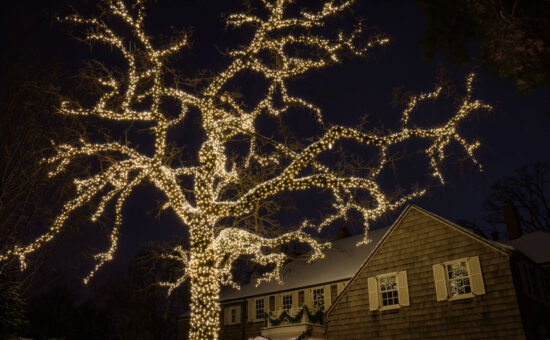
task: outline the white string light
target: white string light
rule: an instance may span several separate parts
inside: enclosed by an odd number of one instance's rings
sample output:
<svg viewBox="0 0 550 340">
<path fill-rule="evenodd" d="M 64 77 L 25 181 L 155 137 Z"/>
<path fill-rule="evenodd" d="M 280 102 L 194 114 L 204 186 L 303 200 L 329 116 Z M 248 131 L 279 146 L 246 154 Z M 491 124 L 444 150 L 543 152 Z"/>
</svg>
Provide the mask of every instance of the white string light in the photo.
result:
<svg viewBox="0 0 550 340">
<path fill-rule="evenodd" d="M 178 247 L 164 257 L 178 261 L 187 269 L 175 282 L 161 282 L 170 292 L 189 279 L 191 290 L 191 339 L 218 339 L 220 310 L 218 299 L 220 285 L 239 286 L 232 280 L 231 269 L 234 262 L 240 255 L 251 255 L 253 261 L 261 265 L 274 265 L 274 270 L 263 275 L 258 282 L 280 278 L 280 270 L 287 258 L 280 250 L 283 244 L 296 240 L 309 244 L 313 250 L 311 260 L 319 258 L 330 244 L 317 241 L 305 231 L 307 227 L 323 228 L 354 210 L 362 214 L 365 224 L 365 242 L 369 222 L 423 194 L 426 190 L 418 190 L 397 200 L 390 200 L 376 181 L 389 160 L 388 150 L 392 146 L 415 138 L 429 141 L 425 151 L 433 176 L 444 182 L 440 166 L 445 157 L 445 150 L 451 142 L 457 143 L 477 165 L 474 154 L 479 142 L 470 143 L 458 133 L 458 125 L 476 109 L 492 109 L 489 105 L 471 98 L 473 74 L 467 77 L 466 95 L 455 113 L 445 124 L 431 128 L 412 127 L 409 121 L 411 113 L 421 101 L 438 98 L 442 88 L 412 97 L 401 117 L 402 126 L 399 131 L 385 135 L 375 134 L 344 126 L 332 126 L 316 141 L 299 151 L 272 140 L 273 151 L 266 153 L 258 145 L 266 141 L 256 132 L 255 123 L 262 112 L 278 117 L 292 106 L 299 106 L 312 111 L 320 124 L 324 127 L 321 109 L 302 98 L 291 96 L 287 89 L 287 81 L 305 73 L 340 61 L 339 55 L 346 51 L 363 57 L 371 47 L 387 44 L 388 38 L 375 39 L 358 47 L 362 31 L 360 26 L 349 34 L 340 33 L 336 39 L 326 38 L 307 29 L 323 27 L 327 18 L 335 15 L 350 7 L 352 1 L 326 1 L 319 12 L 302 12 L 296 17 L 289 17 L 285 11 L 292 0 L 262 0 L 269 14 L 265 19 L 246 13 L 230 15 L 226 23 L 235 26 L 252 25 L 256 29 L 250 43 L 230 53 L 233 60 L 227 68 L 215 76 L 204 90 L 191 93 L 167 84 L 164 76 L 166 59 L 187 45 L 186 37 L 163 49 L 155 49 L 143 28 L 145 10 L 142 1 L 138 0 L 131 11 L 121 0 L 108 1 L 110 15 L 119 18 L 131 28 L 134 37 L 143 49 L 140 54 L 103 21 L 72 15 L 61 20 L 93 27 L 86 37 L 90 40 L 107 44 L 120 51 L 127 64 L 127 76 L 120 81 L 112 77 L 98 79 L 98 83 L 107 90 L 91 108 L 82 108 L 76 103 L 63 102 L 59 110 L 61 114 L 76 116 L 95 116 L 106 120 L 151 122 L 154 126 L 155 154 L 149 157 L 120 142 L 92 143 L 81 140 L 77 143 L 57 145 L 57 154 L 45 160 L 52 165 L 51 177 L 60 174 L 74 159 L 105 154 L 117 154 L 121 158 L 99 173 L 84 179 L 74 179 L 77 196 L 66 203 L 48 231 L 26 246 L 18 245 L 0 256 L 0 260 L 18 256 L 23 268 L 26 256 L 54 238 L 60 232 L 72 212 L 99 196 L 99 206 L 90 218 L 94 221 L 105 213 L 105 206 L 115 201 L 115 219 L 108 250 L 95 256 L 97 263 L 85 279 L 86 283 L 102 265 L 112 259 L 117 247 L 124 203 L 135 187 L 145 181 L 151 183 L 167 195 L 165 207 L 173 210 L 190 230 L 190 249 Z M 223 218 L 244 216 L 254 210 L 258 203 L 286 190 L 307 190 L 313 188 L 325 188 L 332 192 L 334 212 L 315 225 L 306 220 L 293 231 L 274 238 L 267 238 L 238 227 L 224 229 L 215 235 L 216 225 Z M 167 162 L 166 138 L 168 130 L 183 120 L 189 108 L 199 109 L 206 137 L 200 148 L 198 166 L 172 168 Z M 320 154 L 331 149 L 341 139 L 347 139 L 378 148 L 379 156 L 376 166 L 367 177 L 344 176 L 317 161 Z M 254 108 L 246 109 L 222 89 L 239 73 L 247 70 L 261 74 L 270 82 L 266 95 Z M 287 164 L 275 177 L 257 184 L 235 200 L 221 199 L 223 193 L 248 167 Z M 243 133 L 251 139 L 247 156 L 241 164 L 234 164 L 227 170 L 226 142 Z M 160 103 L 163 98 L 172 98 L 181 104 L 181 113 L 171 120 L 161 110 Z M 316 57 L 302 58 L 289 55 L 288 48 L 296 43 L 311 49 Z M 178 176 L 192 176 L 194 201 L 188 200 L 178 181 Z M 355 203 L 354 194 L 361 190 L 369 193 L 374 203 L 368 208 Z M 270 51 L 279 61 L 274 65 L 265 64 L 260 56 L 262 51 Z M 300 175 L 308 165 L 314 170 L 310 175 Z M 282 96 L 282 105 L 274 105 L 277 94 Z M 148 109 L 134 109 L 148 100 Z M 151 85 L 144 90 L 139 86 L 144 80 Z M 121 99 L 116 107 L 110 102 L 114 98 Z"/>
</svg>

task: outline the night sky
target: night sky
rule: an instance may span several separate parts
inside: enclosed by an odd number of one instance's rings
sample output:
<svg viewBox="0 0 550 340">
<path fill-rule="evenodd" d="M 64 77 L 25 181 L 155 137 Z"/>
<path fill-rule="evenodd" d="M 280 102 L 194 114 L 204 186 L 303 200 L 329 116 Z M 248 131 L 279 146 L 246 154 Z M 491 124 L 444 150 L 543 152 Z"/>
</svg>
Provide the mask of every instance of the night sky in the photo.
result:
<svg viewBox="0 0 550 340">
<path fill-rule="evenodd" d="M 390 45 L 373 49 L 369 59 L 345 58 L 343 64 L 309 73 L 290 87 L 322 108 L 328 121 L 356 125 L 364 114 L 368 115 L 368 127 L 397 128 L 402 107 L 391 105 L 393 90 L 397 88 L 415 93 L 432 90 L 443 67 L 462 94 L 465 76 L 472 70 L 457 67 L 438 56 L 429 61 L 422 57 L 419 41 L 425 28 L 425 20 L 413 0 L 407 1 L 360 1 L 354 12 L 355 16 L 365 18 L 367 25 L 390 37 Z M 435 186 L 427 196 L 413 203 L 453 221 L 459 218 L 480 221 L 483 201 L 487 198 L 491 184 L 504 176 L 512 175 L 514 170 L 522 165 L 540 161 L 550 162 L 548 147 L 550 127 L 548 88 L 537 89 L 523 98 L 515 92 L 513 83 L 489 75 L 483 68 L 477 70 L 478 76 L 474 84 L 474 96 L 494 106 L 494 112 L 478 114 L 462 125 L 465 136 L 478 138 L 483 143 L 477 154 L 486 171 L 479 173 L 469 160 L 463 164 L 457 161 L 464 154 L 459 154 L 450 158 L 445 168 L 446 186 Z M 52 14 L 70 14 L 69 4 L 86 14 L 96 9 L 91 1 L 68 3 L 54 0 L 45 9 L 44 4 L 20 3 L 11 11 L 3 11 L 4 46 L 11 47 L 7 60 L 23 57 L 23 61 L 47 65 L 51 62 L 63 65 L 64 76 L 76 75 L 84 60 L 92 56 L 103 56 L 116 63 L 116 56 L 110 56 L 108 51 L 97 48 L 92 49 L 69 38 L 66 25 L 52 23 Z M 160 0 L 155 4 L 149 4 L 150 14 L 146 22 L 149 31 L 158 34 L 169 34 L 172 26 L 178 29 L 193 27 L 191 49 L 184 49 L 175 63 L 184 75 L 195 76 L 198 69 L 220 70 L 228 62 L 217 52 L 246 41 L 247 33 L 225 28 L 221 18 L 222 13 L 231 13 L 243 8 L 240 0 L 211 1 L 197 0 Z M 168 240 L 175 235 L 184 236 L 185 232 L 173 213 L 162 213 L 159 218 L 155 218 L 157 202 L 163 196 L 143 185 L 133 195 L 125 206 L 125 222 L 121 230 L 121 242 L 115 267 L 125 263 L 150 241 Z M 426 179 L 426 162 L 421 162 L 421 158 L 412 158 L 387 177 L 389 188 L 396 184 L 405 188 Z M 445 119 L 450 107 L 444 100 L 441 104 L 423 106 L 413 114 L 412 119 L 420 124 L 436 123 Z M 85 243 L 91 240 L 93 246 L 101 247 L 103 235 L 93 231 L 88 235 L 74 237 L 71 241 L 74 249 L 91 246 Z M 243 80 L 242 92 L 253 96 L 257 88 L 254 80 Z M 197 137 L 189 128 L 174 138 L 183 143 Z M 67 261 L 78 268 L 77 273 L 88 268 L 86 263 L 78 263 L 82 258 L 77 256 Z M 68 259 L 70 251 L 65 251 L 62 257 Z M 358 233 L 359 229 L 352 226 L 352 233 Z M 302 124 L 299 118 L 294 124 Z M 68 87 L 62 82 L 61 87 Z"/>
</svg>

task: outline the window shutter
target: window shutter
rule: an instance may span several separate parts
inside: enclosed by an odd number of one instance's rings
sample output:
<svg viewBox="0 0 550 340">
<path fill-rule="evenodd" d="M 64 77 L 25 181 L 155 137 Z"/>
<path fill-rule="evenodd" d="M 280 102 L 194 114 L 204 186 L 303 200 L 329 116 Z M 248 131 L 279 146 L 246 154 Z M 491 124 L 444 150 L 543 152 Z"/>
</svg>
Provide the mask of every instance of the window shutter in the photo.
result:
<svg viewBox="0 0 550 340">
<path fill-rule="evenodd" d="M 324 306 L 324 311 L 328 310 L 331 304 L 330 289 L 330 285 L 327 285 L 323 287 Z"/>
<path fill-rule="evenodd" d="M 299 307 L 298 304 L 298 291 L 293 291 L 291 295 L 292 295 L 292 307 L 290 308 L 294 309 Z"/>
<path fill-rule="evenodd" d="M 406 271 L 402 271 L 397 273 L 396 278 L 397 282 L 398 294 L 399 304 L 402 306 L 409 306 L 410 304 L 409 293 L 408 286 L 407 275 Z"/>
<path fill-rule="evenodd" d="M 306 289 L 304 290 L 305 298 L 305 303 L 310 311 L 311 310 L 313 309 L 313 303 L 312 290 L 310 289 Z"/>
<path fill-rule="evenodd" d="M 275 298 L 275 310 L 276 312 L 282 310 L 282 296 L 280 295 L 276 295 Z"/>
<path fill-rule="evenodd" d="M 482 295 L 486 293 L 482 276 L 482 273 L 480 265 L 479 256 L 469 257 L 468 262 L 470 273 L 469 273 L 471 281 L 472 288 L 472 292 L 476 295 Z"/>
<path fill-rule="evenodd" d="M 255 318 L 255 299 L 248 299 L 248 322 L 253 322 Z"/>
<path fill-rule="evenodd" d="M 447 284 L 446 282 L 444 266 L 441 264 L 435 264 L 437 265 L 433 265 L 433 270 L 435 286 L 437 301 L 441 301 L 446 300 L 448 299 Z"/>
<path fill-rule="evenodd" d="M 236 306 L 236 323 L 239 324 L 241 323 L 241 308 L 243 308 L 239 305 L 240 306 Z"/>
<path fill-rule="evenodd" d="M 230 318 L 229 314 L 230 308 L 228 307 L 224 307 L 224 324 L 227 325 L 230 323 Z"/>
<path fill-rule="evenodd" d="M 376 278 L 377 277 L 369 277 L 368 280 L 368 287 L 369 303 L 369 307 L 371 311 L 375 311 L 379 309 L 378 292 L 378 282 Z"/>
</svg>

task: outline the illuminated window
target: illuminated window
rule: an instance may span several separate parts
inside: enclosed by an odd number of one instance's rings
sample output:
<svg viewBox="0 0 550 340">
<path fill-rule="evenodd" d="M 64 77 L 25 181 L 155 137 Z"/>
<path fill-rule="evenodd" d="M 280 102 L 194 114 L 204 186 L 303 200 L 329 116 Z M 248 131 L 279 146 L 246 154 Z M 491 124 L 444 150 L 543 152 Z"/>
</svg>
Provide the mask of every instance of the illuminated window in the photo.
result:
<svg viewBox="0 0 550 340">
<path fill-rule="evenodd" d="M 435 288 L 437 301 L 451 300 L 455 299 L 472 298 L 476 296 L 485 294 L 485 290 L 479 258 L 478 256 L 474 256 L 433 265 L 433 269 Z"/>
<path fill-rule="evenodd" d="M 321 289 L 314 289 L 313 292 L 313 301 L 314 309 L 319 310 L 324 310 L 324 288 L 319 288 Z"/>
<path fill-rule="evenodd" d="M 292 295 L 283 295 L 282 299 L 283 309 L 286 310 L 290 310 L 292 307 Z"/>
<path fill-rule="evenodd" d="M 390 309 L 395 309 L 410 305 L 408 286 L 407 273 L 406 271 L 400 271 L 398 272 L 386 273 L 367 278 L 369 303 L 369 310 L 374 311 Z"/>
<path fill-rule="evenodd" d="M 448 264 L 446 264 L 446 270 L 449 293 L 450 297 L 458 296 L 465 294 L 469 294 L 472 292 L 470 278 L 468 272 L 467 264 L 465 260 L 464 261 L 460 260 L 460 261 Z"/>
<path fill-rule="evenodd" d="M 389 275 L 385 276 L 379 277 L 378 283 L 379 281 L 380 302 L 382 307 L 387 306 L 398 305 L 399 303 L 398 291 L 397 284 L 396 275 Z"/>
</svg>

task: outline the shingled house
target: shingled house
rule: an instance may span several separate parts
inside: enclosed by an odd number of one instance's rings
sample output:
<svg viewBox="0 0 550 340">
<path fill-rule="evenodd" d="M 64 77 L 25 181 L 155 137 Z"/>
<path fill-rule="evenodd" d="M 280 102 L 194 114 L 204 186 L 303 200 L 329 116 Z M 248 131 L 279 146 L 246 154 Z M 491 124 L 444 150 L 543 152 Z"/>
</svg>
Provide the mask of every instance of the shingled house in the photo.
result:
<svg viewBox="0 0 550 340">
<path fill-rule="evenodd" d="M 283 285 L 273 281 L 256 286 L 254 281 L 244 286 L 239 290 L 234 290 L 222 295 L 221 300 L 223 310 L 221 339 L 228 340 L 247 339 L 261 336 L 271 339 L 293 339 L 306 332 L 310 333 L 309 339 L 324 339 L 326 331 L 323 320 L 314 317 L 318 310 L 323 317 L 325 311 L 331 306 L 343 289 L 385 234 L 388 228 L 373 230 L 370 234 L 371 242 L 366 245 L 355 246 L 362 239 L 362 235 L 345 238 L 334 242 L 333 246 L 322 260 L 309 263 L 304 259 L 300 258 L 284 266 L 282 272 Z M 293 320 L 279 320 L 283 311 L 294 320 L 301 311 L 302 317 L 296 322 L 287 322 Z M 265 313 L 270 313 L 272 319 L 265 319 Z M 302 312 L 303 306 L 307 307 L 307 312 Z"/>
<path fill-rule="evenodd" d="M 299 259 L 284 266 L 282 286 L 275 282 L 264 283 L 257 287 L 253 282 L 238 291 L 230 291 L 222 296 L 222 330 L 220 338 L 224 340 L 266 338 L 273 340 L 291 340 L 301 336 L 306 339 L 440 339 L 444 338 L 471 339 L 539 339 L 550 338 L 550 273 L 544 268 L 550 259 L 550 233 L 539 232 L 523 235 L 516 233 L 516 239 L 503 242 L 490 241 L 445 219 L 411 204 L 406 208 L 391 227 L 370 231 L 371 243 L 356 247 L 361 235 L 338 240 L 323 260 L 311 264 Z"/>
<path fill-rule="evenodd" d="M 327 312 L 327 339 L 537 339 L 550 338 L 550 274 L 534 261 L 513 247 L 501 243 L 490 241 L 416 206 L 407 207 L 387 232 Z"/>
</svg>

